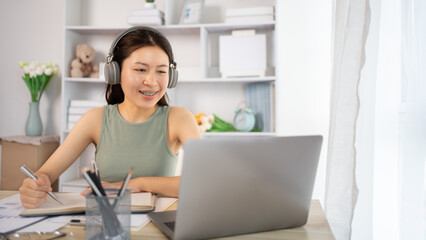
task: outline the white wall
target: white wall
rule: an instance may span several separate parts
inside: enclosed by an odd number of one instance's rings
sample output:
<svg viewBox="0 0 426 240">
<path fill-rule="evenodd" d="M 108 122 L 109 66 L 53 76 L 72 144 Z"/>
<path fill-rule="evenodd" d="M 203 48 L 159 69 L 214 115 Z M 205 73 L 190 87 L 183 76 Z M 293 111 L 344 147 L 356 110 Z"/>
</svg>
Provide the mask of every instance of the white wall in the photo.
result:
<svg viewBox="0 0 426 240">
<path fill-rule="evenodd" d="M 277 76 L 276 87 L 276 100 L 278 108 L 276 110 L 277 134 L 284 135 L 302 135 L 319 134 L 324 137 L 314 190 L 313 198 L 318 199 L 323 203 L 325 187 L 325 181 L 329 124 L 330 98 L 331 54 L 332 20 L 332 0 L 300 0 L 298 1 L 277 1 L 276 14 L 277 55 L 278 57 L 276 69 Z"/>
<path fill-rule="evenodd" d="M 0 1 L 0 14 L 1 18 L 0 25 L 0 51 L 2 55 L 0 62 L 1 69 L 0 74 L 0 137 L 20 135 L 25 135 L 25 124 L 29 109 L 30 93 L 22 79 L 22 71 L 17 63 L 21 60 L 26 62 L 36 60 L 43 62 L 51 61 L 53 63 L 62 66 L 63 32 L 63 1 L 34 0 L 14 0 L 12 1 Z M 60 97 L 61 81 L 59 72 L 51 81 L 47 87 L 42 97 L 40 105 L 40 112 L 43 124 L 43 135 L 59 135 L 60 127 Z"/>
</svg>

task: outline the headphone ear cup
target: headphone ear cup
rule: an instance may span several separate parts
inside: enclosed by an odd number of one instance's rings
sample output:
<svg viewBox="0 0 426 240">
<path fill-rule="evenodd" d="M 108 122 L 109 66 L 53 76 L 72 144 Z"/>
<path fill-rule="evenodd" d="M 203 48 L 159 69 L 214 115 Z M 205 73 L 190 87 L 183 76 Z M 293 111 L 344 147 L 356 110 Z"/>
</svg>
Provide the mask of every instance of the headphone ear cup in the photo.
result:
<svg viewBox="0 0 426 240">
<path fill-rule="evenodd" d="M 171 88 L 172 88 L 176 87 L 178 79 L 178 72 L 177 70 L 173 68 L 169 68 L 169 79 L 168 86 L 166 87 Z"/>
<path fill-rule="evenodd" d="M 114 61 L 111 62 L 106 64 L 105 63 L 104 72 L 105 80 L 107 84 L 115 85 L 120 83 L 120 68 L 118 63 Z"/>
</svg>

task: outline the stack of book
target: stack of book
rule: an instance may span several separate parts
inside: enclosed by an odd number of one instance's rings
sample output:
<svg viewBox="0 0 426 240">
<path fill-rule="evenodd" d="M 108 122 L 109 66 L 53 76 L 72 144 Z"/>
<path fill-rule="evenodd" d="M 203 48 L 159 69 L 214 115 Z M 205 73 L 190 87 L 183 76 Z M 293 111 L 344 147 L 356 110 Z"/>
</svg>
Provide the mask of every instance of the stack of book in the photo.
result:
<svg viewBox="0 0 426 240">
<path fill-rule="evenodd" d="M 149 26 L 154 26 L 163 25 L 164 23 L 164 13 L 160 10 L 156 8 L 152 8 L 150 9 L 146 9 L 136 10 L 132 11 L 132 13 L 128 18 L 128 23 L 133 26 L 144 26 L 148 25 Z"/>
<path fill-rule="evenodd" d="M 91 109 L 93 108 L 100 107 L 106 105 L 106 101 L 86 100 L 70 100 L 68 110 L 68 114 L 67 119 L 68 121 L 67 126 L 68 130 L 71 130 L 76 123 L 83 115 L 85 113 Z"/>
<path fill-rule="evenodd" d="M 274 6 L 263 6 L 259 7 L 239 8 L 226 9 L 225 18 L 225 23 L 236 24 L 267 22 L 275 21 L 274 20 Z"/>
</svg>

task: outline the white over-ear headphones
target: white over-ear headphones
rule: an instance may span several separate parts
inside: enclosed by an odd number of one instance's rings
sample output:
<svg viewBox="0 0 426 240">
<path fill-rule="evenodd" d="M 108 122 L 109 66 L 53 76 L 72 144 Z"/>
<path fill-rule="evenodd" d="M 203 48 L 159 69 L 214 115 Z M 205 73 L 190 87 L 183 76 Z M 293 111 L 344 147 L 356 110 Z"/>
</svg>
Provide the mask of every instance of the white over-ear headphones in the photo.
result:
<svg viewBox="0 0 426 240">
<path fill-rule="evenodd" d="M 119 64 L 115 61 L 112 61 L 113 56 L 118 50 L 116 45 L 125 35 L 131 32 L 138 30 L 143 30 L 150 31 L 161 36 L 166 40 L 165 42 L 169 45 L 169 49 L 172 49 L 170 44 L 166 37 L 160 32 L 156 29 L 144 26 L 136 26 L 138 27 L 133 27 L 126 30 L 119 34 L 117 38 L 113 41 L 107 58 L 107 62 L 104 69 L 105 79 L 106 83 L 113 85 L 120 83 L 120 77 L 121 73 Z M 168 88 L 173 88 L 177 85 L 178 77 L 178 72 L 176 69 L 176 64 L 172 54 L 171 58 L 171 62 L 169 68 L 169 77 Z"/>
</svg>

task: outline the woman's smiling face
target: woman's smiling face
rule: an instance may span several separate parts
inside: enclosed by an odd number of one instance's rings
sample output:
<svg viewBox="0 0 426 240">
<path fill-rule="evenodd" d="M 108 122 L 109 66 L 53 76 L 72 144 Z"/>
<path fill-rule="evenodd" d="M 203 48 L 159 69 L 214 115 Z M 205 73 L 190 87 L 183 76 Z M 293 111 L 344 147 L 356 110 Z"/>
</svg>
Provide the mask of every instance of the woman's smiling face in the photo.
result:
<svg viewBox="0 0 426 240">
<path fill-rule="evenodd" d="M 167 89 L 169 74 L 169 59 L 166 53 L 159 46 L 146 46 L 148 47 L 143 47 L 136 50 L 127 58 L 122 62 L 121 77 L 121 84 L 125 97 L 125 101 L 128 101 L 138 107 L 143 108 L 150 108 L 155 107 L 158 102 L 165 94 Z"/>
</svg>

